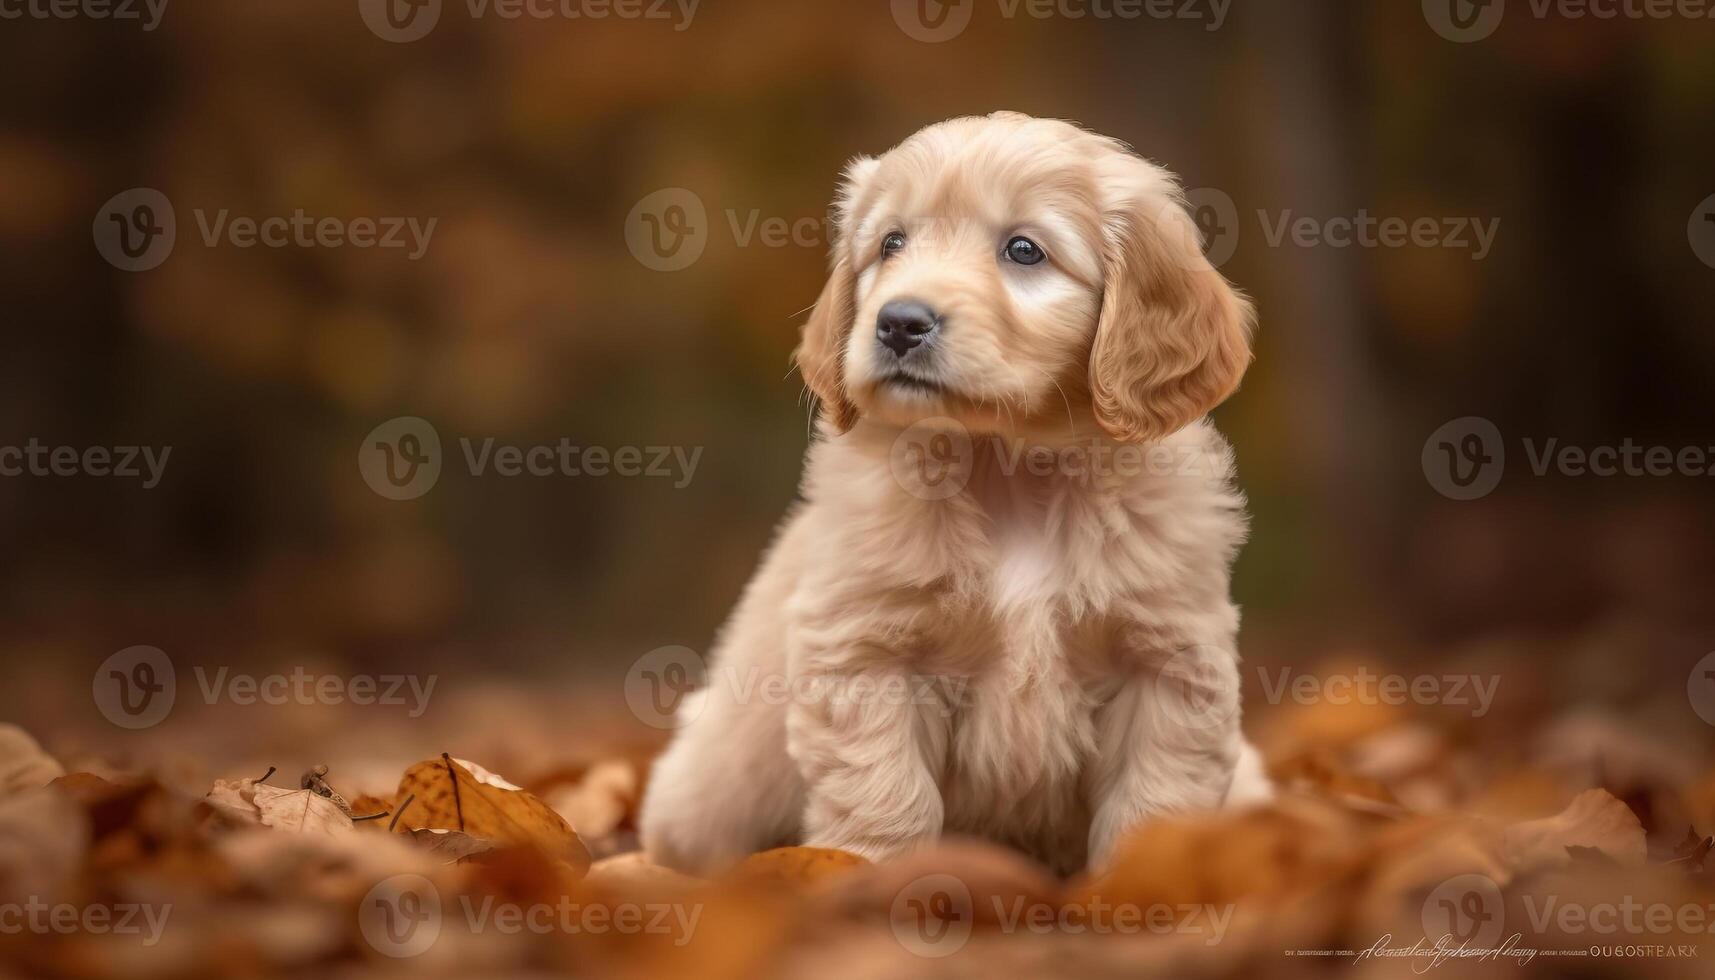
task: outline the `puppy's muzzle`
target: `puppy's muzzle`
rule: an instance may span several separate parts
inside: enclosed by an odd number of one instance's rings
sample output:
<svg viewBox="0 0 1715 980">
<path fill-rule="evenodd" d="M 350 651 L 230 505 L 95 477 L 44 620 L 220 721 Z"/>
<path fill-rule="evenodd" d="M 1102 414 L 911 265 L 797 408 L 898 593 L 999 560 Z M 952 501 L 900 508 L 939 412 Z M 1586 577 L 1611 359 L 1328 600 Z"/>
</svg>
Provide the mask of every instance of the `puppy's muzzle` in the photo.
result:
<svg viewBox="0 0 1715 980">
<path fill-rule="evenodd" d="M 927 305 L 915 300 L 896 300 L 887 303 L 880 309 L 877 319 L 877 337 L 879 342 L 900 358 L 904 358 L 910 351 L 931 340 L 941 324 L 941 318 Z"/>
</svg>

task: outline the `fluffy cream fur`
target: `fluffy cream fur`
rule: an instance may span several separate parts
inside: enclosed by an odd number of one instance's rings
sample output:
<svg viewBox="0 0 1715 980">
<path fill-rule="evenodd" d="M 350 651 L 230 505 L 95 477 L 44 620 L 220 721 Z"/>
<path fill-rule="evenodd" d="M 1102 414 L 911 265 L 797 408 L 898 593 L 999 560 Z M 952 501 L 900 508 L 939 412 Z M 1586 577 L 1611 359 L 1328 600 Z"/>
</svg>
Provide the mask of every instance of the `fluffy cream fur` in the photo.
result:
<svg viewBox="0 0 1715 980">
<path fill-rule="evenodd" d="M 1022 849 L 1067 872 L 1106 855 L 1126 828 L 1153 814 L 1264 799 L 1269 785 L 1238 727 L 1237 609 L 1229 599 L 1228 569 L 1247 527 L 1227 445 L 1203 416 L 1235 390 L 1249 360 L 1252 308 L 1203 257 L 1173 176 L 1116 142 L 1057 121 L 1000 113 L 932 125 L 881 157 L 854 160 L 839 194 L 830 279 L 804 331 L 798 366 L 822 407 L 820 430 L 807 458 L 802 504 L 791 513 L 719 640 L 706 686 L 681 706 L 682 729 L 654 768 L 641 816 L 644 847 L 666 865 L 707 873 L 765 847 L 797 841 L 885 858 L 948 833 L 980 835 Z M 901 383 L 899 357 L 876 342 L 881 305 L 908 297 L 939 314 L 941 329 Z M 1032 266 L 1007 260 L 1005 243 L 1021 234 L 1040 244 L 1048 259 Z M 884 256 L 881 242 L 895 232 L 905 244 Z"/>
</svg>

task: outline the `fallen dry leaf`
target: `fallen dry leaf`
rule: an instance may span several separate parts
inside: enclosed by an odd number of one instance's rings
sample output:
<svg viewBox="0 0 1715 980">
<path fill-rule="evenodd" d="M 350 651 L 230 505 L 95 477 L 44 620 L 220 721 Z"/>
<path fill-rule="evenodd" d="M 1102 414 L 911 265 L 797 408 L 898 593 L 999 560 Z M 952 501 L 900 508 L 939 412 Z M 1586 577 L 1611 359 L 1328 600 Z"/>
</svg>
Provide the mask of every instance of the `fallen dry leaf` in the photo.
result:
<svg viewBox="0 0 1715 980">
<path fill-rule="evenodd" d="M 0 723 L 0 793 L 11 793 L 43 786 L 64 775 L 65 771 L 58 761 L 47 755 L 32 737 L 21 728 L 12 724 Z"/>
<path fill-rule="evenodd" d="M 19 902 L 55 895 L 77 871 L 88 850 L 88 821 L 80 807 L 61 793 L 41 787 L 0 797 L 0 901 Z"/>
<path fill-rule="evenodd" d="M 1642 865 L 1647 855 L 1646 837 L 1641 823 L 1629 807 L 1605 790 L 1593 789 L 1581 794 L 1561 813 L 1551 817 L 1517 824 L 1505 830 L 1503 854 L 1514 871 L 1520 873 L 1562 867 L 1573 860 L 1567 849 L 1576 846 L 1596 849 L 1621 864 Z"/>
<path fill-rule="evenodd" d="M 544 800 L 568 822 L 584 841 L 607 836 L 622 826 L 635 812 L 640 792 L 637 768 L 625 760 L 609 760 L 595 764 L 576 784 L 558 786 Z"/>
<path fill-rule="evenodd" d="M 406 836 L 417 846 L 449 863 L 493 850 L 494 842 L 454 830 L 431 828 L 408 831 Z"/>
<path fill-rule="evenodd" d="M 707 882 L 652 862 L 643 852 L 639 851 L 606 858 L 593 863 L 585 880 L 594 889 L 628 896 L 640 895 L 678 894 L 703 886 Z"/>
<path fill-rule="evenodd" d="M 858 855 L 836 849 L 809 847 L 784 847 L 753 854 L 729 873 L 728 878 L 734 882 L 755 883 L 769 883 L 787 886 L 809 885 L 869 864 L 868 860 Z"/>
<path fill-rule="evenodd" d="M 1689 874 L 1702 874 L 1705 870 L 1708 856 L 1715 847 L 1715 837 L 1702 837 L 1694 827 L 1688 827 L 1687 835 L 1674 849 L 1672 859 L 1666 863 L 1684 868 Z"/>
<path fill-rule="evenodd" d="M 273 786 L 252 777 L 238 780 L 218 780 L 204 800 L 217 812 L 237 824 L 254 823 L 292 833 L 341 833 L 353 829 L 352 819 L 332 800 L 309 789 L 287 789 Z"/>
<path fill-rule="evenodd" d="M 1000 917 L 1021 910 L 1058 909 L 1061 887 L 1049 870 L 1011 849 L 977 840 L 950 838 L 926 849 L 880 864 L 863 866 L 839 877 L 828 885 L 825 900 L 828 907 L 845 916 L 895 918 L 914 911 L 906 906 L 915 901 L 936 909 L 938 917 L 981 925 L 998 924 Z"/>
<path fill-rule="evenodd" d="M 581 874 L 590 868 L 590 853 L 568 823 L 542 800 L 473 763 L 444 756 L 413 765 L 404 774 L 394 797 L 402 802 L 393 817 L 400 832 L 430 829 L 455 830 L 499 844 L 525 844 L 537 847 L 553 859 L 566 861 Z"/>
</svg>

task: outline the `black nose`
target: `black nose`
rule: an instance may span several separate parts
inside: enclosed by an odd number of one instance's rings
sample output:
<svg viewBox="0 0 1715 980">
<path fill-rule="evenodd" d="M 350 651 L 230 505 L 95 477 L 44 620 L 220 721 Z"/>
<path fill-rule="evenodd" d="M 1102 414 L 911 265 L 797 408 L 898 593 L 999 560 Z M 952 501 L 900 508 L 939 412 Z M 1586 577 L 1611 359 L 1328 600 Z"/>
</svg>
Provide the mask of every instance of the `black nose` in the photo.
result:
<svg viewBox="0 0 1715 980">
<path fill-rule="evenodd" d="M 894 352 L 896 356 L 903 357 L 911 350 L 922 344 L 939 326 L 940 318 L 926 304 L 913 300 L 897 300 L 886 303 L 879 312 L 877 322 L 877 336 L 879 341 Z"/>
</svg>

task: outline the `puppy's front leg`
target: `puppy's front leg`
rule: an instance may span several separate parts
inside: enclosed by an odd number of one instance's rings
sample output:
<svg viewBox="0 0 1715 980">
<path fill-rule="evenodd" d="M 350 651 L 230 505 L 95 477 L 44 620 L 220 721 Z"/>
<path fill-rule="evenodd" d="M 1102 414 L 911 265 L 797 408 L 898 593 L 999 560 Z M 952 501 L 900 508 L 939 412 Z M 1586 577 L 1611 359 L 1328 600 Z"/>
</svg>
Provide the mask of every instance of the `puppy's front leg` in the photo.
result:
<svg viewBox="0 0 1715 980">
<path fill-rule="evenodd" d="M 1239 723 L 1240 682 L 1236 654 L 1228 645 L 1192 646 L 1160 654 L 1131 677 L 1098 716 L 1099 756 L 1091 788 L 1093 815 L 1089 844 L 1089 861 L 1095 868 L 1107 863 L 1118 840 L 1137 823 L 1163 813 L 1219 807 L 1226 798 L 1242 744 Z"/>
<path fill-rule="evenodd" d="M 788 749 L 806 782 L 805 843 L 810 846 L 838 848 L 876 860 L 899 854 L 940 836 L 944 812 L 940 786 L 945 764 L 949 724 L 944 704 L 923 704 L 913 677 L 899 666 L 877 665 L 875 656 L 864 656 L 864 664 L 829 664 L 830 657 L 812 657 L 793 683 L 794 700 L 788 715 Z"/>
</svg>

